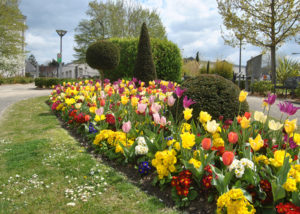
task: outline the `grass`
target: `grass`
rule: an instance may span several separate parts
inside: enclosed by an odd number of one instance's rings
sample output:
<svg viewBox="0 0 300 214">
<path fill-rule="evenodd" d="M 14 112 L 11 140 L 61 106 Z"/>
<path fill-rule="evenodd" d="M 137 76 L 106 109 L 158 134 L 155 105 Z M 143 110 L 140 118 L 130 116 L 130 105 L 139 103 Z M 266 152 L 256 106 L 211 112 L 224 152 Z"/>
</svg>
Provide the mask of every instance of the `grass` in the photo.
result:
<svg viewBox="0 0 300 214">
<path fill-rule="evenodd" d="M 99 213 L 178 213 L 175 209 L 168 208 L 157 198 L 148 195 L 133 185 L 121 174 L 117 172 L 112 168 L 98 161 L 81 147 L 77 141 L 69 135 L 67 131 L 61 128 L 58 121 L 45 103 L 46 97 L 41 97 L 19 102 L 7 110 L 0 122 L 0 210 L 0 214 L 14 213 Z"/>
</svg>

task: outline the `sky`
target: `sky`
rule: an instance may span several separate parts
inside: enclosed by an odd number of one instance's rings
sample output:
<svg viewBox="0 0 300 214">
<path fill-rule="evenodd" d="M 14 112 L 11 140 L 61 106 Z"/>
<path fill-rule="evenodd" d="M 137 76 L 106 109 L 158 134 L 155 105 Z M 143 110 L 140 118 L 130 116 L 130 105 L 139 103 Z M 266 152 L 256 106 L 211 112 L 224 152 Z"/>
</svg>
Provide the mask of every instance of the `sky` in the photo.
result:
<svg viewBox="0 0 300 214">
<path fill-rule="evenodd" d="M 178 45 L 181 51 L 183 57 L 195 57 L 198 50 L 201 58 L 199 59 L 214 61 L 217 59 L 226 60 L 235 64 L 239 64 L 239 48 L 233 48 L 224 44 L 221 34 L 221 28 L 226 29 L 222 25 L 222 19 L 218 12 L 216 0 L 138 0 L 144 8 L 155 9 L 160 15 L 162 22 L 166 29 L 168 39 Z M 56 32 L 57 29 L 67 30 L 67 34 L 62 38 L 63 48 L 63 62 L 68 63 L 75 59 L 73 47 L 77 45 L 74 40 L 74 32 L 80 21 L 89 18 L 86 14 L 89 0 L 21 0 L 20 8 L 23 14 L 27 17 L 26 21 L 28 28 L 25 34 L 26 48 L 28 55 L 33 54 L 36 58 L 39 64 L 44 64 L 56 58 L 60 48 L 60 38 Z M 292 53 L 300 53 L 300 45 L 291 40 L 279 48 L 277 53 L 282 56 L 288 56 L 293 59 L 300 61 L 300 54 L 296 55 L 292 55 Z M 242 53 L 242 65 L 246 65 L 247 60 L 261 53 L 262 49 L 254 46 L 245 44 Z"/>
</svg>

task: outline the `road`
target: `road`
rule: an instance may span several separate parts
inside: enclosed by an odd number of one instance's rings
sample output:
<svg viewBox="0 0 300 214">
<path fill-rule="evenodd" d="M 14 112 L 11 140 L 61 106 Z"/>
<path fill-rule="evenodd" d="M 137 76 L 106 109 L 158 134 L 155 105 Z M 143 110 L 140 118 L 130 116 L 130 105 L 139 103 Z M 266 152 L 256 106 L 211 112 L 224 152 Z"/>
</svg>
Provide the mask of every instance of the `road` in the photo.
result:
<svg viewBox="0 0 300 214">
<path fill-rule="evenodd" d="M 6 108 L 7 109 L 10 105 L 11 105 L 21 100 L 22 100 L 34 97 L 42 96 L 46 96 L 50 94 L 51 90 L 45 89 L 36 89 L 34 83 L 30 83 L 32 84 L 20 84 L 4 85 L 0 85 L 0 119 Z"/>
</svg>

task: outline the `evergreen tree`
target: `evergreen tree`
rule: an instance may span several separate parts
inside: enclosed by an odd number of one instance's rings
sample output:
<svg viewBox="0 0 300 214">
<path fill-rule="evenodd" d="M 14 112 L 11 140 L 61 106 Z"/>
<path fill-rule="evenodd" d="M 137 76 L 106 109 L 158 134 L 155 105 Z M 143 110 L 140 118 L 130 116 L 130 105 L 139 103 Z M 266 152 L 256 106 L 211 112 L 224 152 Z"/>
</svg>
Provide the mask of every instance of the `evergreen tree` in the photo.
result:
<svg viewBox="0 0 300 214">
<path fill-rule="evenodd" d="M 28 57 L 28 61 L 36 68 L 38 64 L 34 55 L 32 54 Z"/>
<path fill-rule="evenodd" d="M 196 60 L 199 64 L 200 61 L 199 56 L 199 50 L 196 54 Z"/>
<path fill-rule="evenodd" d="M 143 23 L 139 40 L 137 56 L 133 73 L 134 77 L 148 84 L 148 82 L 153 80 L 157 78 L 155 66 L 153 60 L 150 42 L 150 40 L 146 23 Z"/>
</svg>

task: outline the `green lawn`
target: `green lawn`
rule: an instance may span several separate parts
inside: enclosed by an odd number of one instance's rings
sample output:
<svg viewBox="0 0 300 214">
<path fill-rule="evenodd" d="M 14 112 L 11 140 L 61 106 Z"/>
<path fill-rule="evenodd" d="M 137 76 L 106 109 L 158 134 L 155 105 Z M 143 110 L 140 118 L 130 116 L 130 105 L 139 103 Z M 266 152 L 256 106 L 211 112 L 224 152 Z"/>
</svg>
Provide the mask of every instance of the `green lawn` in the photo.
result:
<svg viewBox="0 0 300 214">
<path fill-rule="evenodd" d="M 0 214 L 21 213 L 90 213 L 177 213 L 175 209 L 168 208 L 155 197 L 149 196 L 130 183 L 125 177 L 110 167 L 98 161 L 81 147 L 77 141 L 69 135 L 67 131 L 61 128 L 58 121 L 45 103 L 46 97 L 41 97 L 19 102 L 6 111 L 0 121 Z"/>
</svg>

